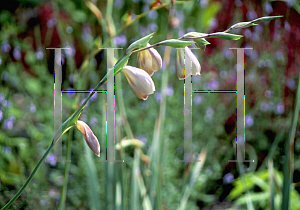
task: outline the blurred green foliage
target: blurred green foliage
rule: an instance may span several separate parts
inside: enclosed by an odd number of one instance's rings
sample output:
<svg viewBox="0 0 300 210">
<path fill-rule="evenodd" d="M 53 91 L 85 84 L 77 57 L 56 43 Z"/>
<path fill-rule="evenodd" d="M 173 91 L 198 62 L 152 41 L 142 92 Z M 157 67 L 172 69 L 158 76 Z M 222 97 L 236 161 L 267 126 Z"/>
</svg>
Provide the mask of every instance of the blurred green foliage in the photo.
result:
<svg viewBox="0 0 300 210">
<path fill-rule="evenodd" d="M 183 100 L 184 81 L 178 81 L 175 69 L 176 50 L 172 49 L 169 63 L 152 76 L 157 90 L 144 101 L 138 99 L 131 90 L 123 74 L 117 75 L 115 92 L 116 104 L 115 120 L 116 144 L 125 138 L 131 138 L 126 126 L 128 122 L 135 138 L 145 143 L 130 146 L 116 151 L 116 158 L 126 161 L 113 164 L 98 162 L 99 158 L 89 151 L 80 132 L 74 129 L 70 132 L 71 148 L 71 159 L 68 176 L 65 209 L 178 209 L 181 204 L 186 209 L 246 209 L 249 196 L 255 209 L 270 209 L 273 191 L 275 209 L 280 209 L 282 192 L 284 152 L 284 141 L 290 128 L 297 81 L 295 68 L 299 69 L 297 48 L 290 43 L 292 39 L 299 40 L 299 28 L 296 21 L 280 12 L 281 3 L 276 2 L 206 1 L 188 1 L 181 4 L 174 4 L 174 15 L 169 19 L 169 5 L 158 9 L 156 4 L 164 4 L 170 1 L 127 1 L 121 0 L 91 1 L 101 13 L 102 21 L 97 12 L 91 10 L 84 1 L 75 0 L 59 1 L 13 1 L 0 11 L 0 41 L 1 45 L 0 64 L 1 79 L 0 96 L 0 207 L 4 206 L 20 188 L 53 139 L 53 113 L 54 52 L 45 47 L 69 47 L 73 49 L 63 51 L 63 90 L 92 90 L 106 73 L 106 52 L 98 50 L 99 46 L 124 48 L 116 51 L 116 59 L 120 58 L 130 44 L 150 33 L 156 32 L 151 40 L 151 44 L 167 39 L 168 32 L 175 39 L 189 32 L 204 33 L 222 31 L 234 24 L 267 15 L 285 15 L 282 19 L 231 32 L 244 36 L 238 41 L 227 41 L 214 38 L 208 40 L 205 50 L 193 50 L 202 65 L 201 76 L 193 76 L 193 90 L 234 90 L 236 86 L 236 52 L 229 47 L 253 47 L 245 54 L 245 90 L 246 158 L 256 162 L 244 164 L 246 188 L 243 184 L 236 164 L 227 161 L 235 159 L 235 135 L 236 94 L 194 93 L 192 112 L 194 158 L 204 157 L 203 165 L 175 162 L 183 158 L 184 105 Z M 54 209 L 58 207 L 64 179 L 65 162 L 57 162 L 53 151 L 25 191 L 13 205 L 11 209 Z M 106 94 L 98 93 L 92 97 L 80 118 L 88 124 L 98 138 L 101 146 L 101 160 L 105 160 L 106 150 Z M 300 140 L 298 122 L 295 140 L 294 171 L 290 202 L 291 209 L 299 209 Z M 86 97 L 86 93 L 62 93 L 63 121 L 78 108 Z M 158 124 L 162 103 L 166 103 L 166 110 L 162 128 Z M 295 13 L 294 6 L 282 1 L 291 17 Z M 63 135 L 63 155 L 66 155 L 68 135 Z M 265 160 L 274 160 L 274 169 L 272 174 Z M 128 65 L 136 66 L 136 54 L 129 59 Z M 163 58 L 167 47 L 158 47 L 158 51 Z M 127 120 L 121 112 L 121 107 L 125 108 Z M 295 54 L 295 62 L 291 61 L 290 53 Z M 163 71 L 167 71 L 167 79 L 163 80 Z M 166 80 L 167 88 L 160 88 Z M 106 90 L 105 84 L 99 89 Z M 268 178 L 273 175 L 273 182 Z"/>
</svg>

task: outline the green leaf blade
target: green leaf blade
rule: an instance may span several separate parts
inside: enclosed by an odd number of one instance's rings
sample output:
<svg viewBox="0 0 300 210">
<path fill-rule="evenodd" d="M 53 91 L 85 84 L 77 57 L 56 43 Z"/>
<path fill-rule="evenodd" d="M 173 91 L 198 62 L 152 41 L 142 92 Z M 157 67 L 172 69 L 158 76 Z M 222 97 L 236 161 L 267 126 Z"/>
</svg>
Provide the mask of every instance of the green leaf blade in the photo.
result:
<svg viewBox="0 0 300 210">
<path fill-rule="evenodd" d="M 240 35 L 239 35 L 227 33 L 221 32 L 216 32 L 218 33 L 214 33 L 210 34 L 209 38 L 219 38 L 227 40 L 237 40 L 241 38 L 242 37 L 244 36 Z"/>
<path fill-rule="evenodd" d="M 154 32 L 150 34 L 132 43 L 126 50 L 126 54 L 128 54 L 132 52 L 134 50 L 141 48 L 146 47 L 146 46 L 152 37 L 153 37 L 154 33 Z"/>
<path fill-rule="evenodd" d="M 237 23 L 231 26 L 230 28 L 233 29 L 248 28 L 246 27 L 256 26 L 257 24 L 249 22 L 241 22 Z"/>
<path fill-rule="evenodd" d="M 204 33 L 194 32 L 190 32 L 186 34 L 182 37 L 188 39 L 199 37 L 207 36 L 209 34 Z"/>
<path fill-rule="evenodd" d="M 188 39 L 193 39 L 194 43 L 195 41 L 196 46 L 200 48 L 200 49 L 204 49 L 205 50 L 206 45 L 211 44 L 204 38 L 195 39 L 195 38 L 200 37 L 205 37 L 209 35 L 205 33 L 194 32 L 190 32 L 186 34 L 182 37 Z"/>
<path fill-rule="evenodd" d="M 194 39 L 194 41 L 197 47 L 201 49 L 205 50 L 206 46 L 206 45 L 210 44 L 206 39 L 202 38 L 198 39 Z"/>
<path fill-rule="evenodd" d="M 262 17 L 254 20 L 250 22 L 254 23 L 258 23 L 270 21 L 275 19 L 283 17 L 284 16 L 265 16 L 267 17 Z"/>
<path fill-rule="evenodd" d="M 167 46 L 171 47 L 176 48 L 186 47 L 193 44 L 195 42 L 191 41 L 183 41 L 174 39 L 170 39 L 168 40 L 163 41 L 159 44 L 162 46 Z"/>
<path fill-rule="evenodd" d="M 126 55 L 114 66 L 114 69 L 115 75 L 125 67 L 128 62 L 129 58 L 131 55 L 131 53 L 130 53 Z"/>
</svg>

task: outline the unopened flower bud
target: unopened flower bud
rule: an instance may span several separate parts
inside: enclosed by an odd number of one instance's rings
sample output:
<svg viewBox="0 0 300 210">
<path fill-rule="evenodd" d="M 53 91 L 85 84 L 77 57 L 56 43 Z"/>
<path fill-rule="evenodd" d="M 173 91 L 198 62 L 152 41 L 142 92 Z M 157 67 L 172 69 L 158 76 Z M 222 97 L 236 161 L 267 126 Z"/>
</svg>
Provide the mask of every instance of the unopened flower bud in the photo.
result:
<svg viewBox="0 0 300 210">
<path fill-rule="evenodd" d="M 81 132 L 84 136 L 85 140 L 87 144 L 90 148 L 96 155 L 100 157 L 100 145 L 97 138 L 93 133 L 89 126 L 84 122 L 80 120 L 78 120 L 76 124 L 77 127 Z"/>
<path fill-rule="evenodd" d="M 159 53 L 154 48 L 150 48 L 146 50 L 144 50 L 138 53 L 137 63 L 137 67 L 138 67 L 144 70 L 151 76 L 162 67 L 162 59 Z M 147 47 L 151 45 L 148 42 Z"/>
<path fill-rule="evenodd" d="M 138 98 L 145 100 L 148 98 L 148 95 L 154 93 L 155 89 L 155 87 L 154 83 L 152 79 L 149 75 L 148 73 L 141 69 L 130 66 L 125 66 L 122 71 L 124 74 L 132 90 Z"/>
<path fill-rule="evenodd" d="M 176 71 L 177 75 L 180 80 L 185 79 L 191 75 L 200 75 L 201 67 L 200 63 L 199 62 L 195 56 L 188 47 L 185 47 L 185 54 L 183 50 L 184 49 L 177 49 L 176 66 Z M 186 71 L 185 70 L 185 59 L 190 59 L 192 65 L 190 70 Z"/>
</svg>

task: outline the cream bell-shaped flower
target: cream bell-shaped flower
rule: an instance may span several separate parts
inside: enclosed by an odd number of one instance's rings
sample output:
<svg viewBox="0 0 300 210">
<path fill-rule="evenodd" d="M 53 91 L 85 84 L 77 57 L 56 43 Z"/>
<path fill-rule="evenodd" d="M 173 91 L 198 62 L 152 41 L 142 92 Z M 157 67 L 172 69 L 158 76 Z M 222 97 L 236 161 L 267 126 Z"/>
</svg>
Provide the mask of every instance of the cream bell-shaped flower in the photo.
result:
<svg viewBox="0 0 300 210">
<path fill-rule="evenodd" d="M 162 59 L 159 53 L 154 48 L 150 48 L 146 50 L 144 50 L 138 53 L 137 63 L 137 67 L 138 67 L 144 70 L 151 76 L 162 67 Z M 150 45 L 148 42 L 147 47 L 151 46 Z"/>
<path fill-rule="evenodd" d="M 191 75 L 200 75 L 201 67 L 201 66 L 195 55 L 191 52 L 190 48 L 186 47 L 184 49 L 177 49 L 176 64 L 176 71 L 177 75 L 180 80 L 187 78 Z M 192 65 L 191 70 L 187 71 L 185 71 L 185 58 L 189 58 L 191 61 Z"/>
<path fill-rule="evenodd" d="M 147 99 L 149 94 L 153 94 L 155 90 L 155 86 L 153 81 L 149 74 L 143 70 L 135 67 L 129 66 L 125 66 L 122 71 L 124 74 L 132 90 L 137 97 L 141 99 L 146 100 Z"/>
<path fill-rule="evenodd" d="M 100 157 L 100 145 L 97 138 L 93 133 L 89 126 L 84 122 L 80 120 L 78 120 L 76 124 L 77 127 L 84 136 L 85 140 L 87 144 L 90 148 L 96 155 Z"/>
</svg>

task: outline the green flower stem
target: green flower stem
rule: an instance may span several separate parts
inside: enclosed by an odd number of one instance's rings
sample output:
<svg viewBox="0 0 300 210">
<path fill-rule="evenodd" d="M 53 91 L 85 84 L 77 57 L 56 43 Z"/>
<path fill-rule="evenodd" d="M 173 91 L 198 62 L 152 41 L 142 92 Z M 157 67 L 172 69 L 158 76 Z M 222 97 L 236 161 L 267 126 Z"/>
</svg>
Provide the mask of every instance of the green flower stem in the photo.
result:
<svg viewBox="0 0 300 210">
<path fill-rule="evenodd" d="M 115 185 L 116 181 L 116 177 L 115 164 L 111 162 L 106 162 L 105 165 L 105 185 L 103 186 L 106 192 L 105 199 L 105 207 L 104 209 L 110 210 L 115 209 L 116 205 L 115 206 L 116 189 Z M 113 0 L 107 0 L 106 13 L 106 18 L 105 16 L 106 24 L 106 31 L 112 33 L 109 35 L 115 34 L 115 29 L 114 24 L 112 19 L 113 5 Z M 109 46 L 114 47 L 112 40 L 108 39 L 105 40 L 111 45 Z M 108 144 L 108 137 L 106 140 L 106 148 Z M 111 70 L 108 72 L 112 72 L 115 70 Z M 107 126 L 107 133 L 109 129 Z M 115 72 L 116 75 L 119 72 Z"/>
<path fill-rule="evenodd" d="M 196 37 L 185 37 L 183 36 L 177 39 L 177 40 L 188 39 L 193 39 L 191 40 L 195 39 L 208 38 L 216 34 L 215 32 L 213 33 L 207 34 L 202 36 Z M 258 21 L 256 20 L 258 19 L 250 21 L 248 24 L 247 24 L 237 27 L 232 27 L 232 26 L 224 31 L 220 33 L 225 33 L 229 31 L 234 29 L 238 29 L 242 28 L 246 26 L 248 26 Z M 164 41 L 160 41 L 162 42 L 159 42 L 155 44 L 133 51 L 134 54 L 134 52 L 138 52 L 154 47 L 156 47 L 164 43 Z M 281 17 L 283 16 L 273 16 L 277 18 Z M 260 21 L 263 22 L 265 21 Z"/>
<path fill-rule="evenodd" d="M 120 110 L 120 114 L 125 130 L 126 133 L 129 139 L 133 139 L 134 137 L 133 133 L 129 124 L 126 113 L 125 106 L 123 98 L 122 87 L 122 79 L 119 74 L 117 77 L 116 75 L 116 84 L 118 84 L 118 87 L 116 87 L 117 97 L 118 102 Z"/>
<path fill-rule="evenodd" d="M 254 207 L 250 196 L 249 187 L 247 186 L 247 182 L 245 176 L 245 171 L 244 167 L 242 151 L 241 152 L 238 148 L 237 153 L 237 160 L 238 160 L 236 164 L 238 171 L 239 172 L 242 185 L 243 188 L 246 193 L 246 199 L 247 209 L 252 210 L 254 210 Z"/>
<path fill-rule="evenodd" d="M 147 47 L 142 48 L 134 51 L 132 51 L 132 53 L 136 53 L 142 51 L 155 47 L 156 47 L 162 44 L 163 41 L 162 41 L 160 42 L 159 42 L 155 44 L 151 45 Z"/>
<path fill-rule="evenodd" d="M 15 195 L 1 210 L 4 210 L 8 208 L 20 195 L 25 189 L 34 176 L 37 171 L 42 163 L 45 159 L 54 145 L 64 133 L 66 133 L 69 129 L 75 125 L 78 118 L 82 110 L 87 103 L 94 94 L 96 92 L 92 91 L 89 95 L 77 110 L 63 123 L 61 127 L 61 131 L 62 135 L 59 135 L 60 132 L 58 130 L 55 134 L 55 138 L 54 138 L 44 154 L 24 184 L 21 188 Z M 106 74 L 93 90 L 97 90 L 101 85 L 106 84 L 108 75 Z M 116 74 L 120 72 L 119 70 Z M 74 122 L 75 118 L 77 120 Z M 121 59 L 119 59 L 118 63 Z"/>
<path fill-rule="evenodd" d="M 162 99 L 160 105 L 159 114 L 157 118 L 155 123 L 155 127 L 153 137 L 152 147 L 155 149 L 150 153 L 151 165 L 151 170 L 154 174 L 151 180 L 151 184 L 149 194 L 155 193 L 155 197 L 151 196 L 151 202 L 153 207 L 159 210 L 161 209 L 162 197 L 161 189 L 162 181 L 162 177 L 163 171 L 162 173 L 163 163 L 163 154 L 164 150 L 165 138 L 162 138 L 162 134 L 164 133 L 164 121 L 166 113 L 166 95 L 165 91 L 162 91 Z M 170 47 L 166 47 L 164 52 L 163 61 L 165 64 L 165 69 L 162 73 L 161 90 L 163 90 L 167 87 L 169 75 L 169 71 L 165 71 L 168 67 L 170 61 L 171 49 Z M 170 24 L 170 20 L 174 15 L 174 11 L 175 13 L 174 7 L 171 7 L 169 13 L 168 20 L 169 26 L 168 24 L 169 30 L 166 38 L 169 39 L 172 37 L 172 33 L 170 29 L 171 28 Z M 158 155 L 154 155 L 154 151 L 158 151 Z"/>
<path fill-rule="evenodd" d="M 64 176 L 63 184 L 60 199 L 59 208 L 60 210 L 65 209 L 65 204 L 67 188 L 69 172 L 70 168 L 70 161 L 69 161 L 65 163 Z M 72 133 L 70 132 L 68 133 L 67 148 L 67 153 L 66 160 L 70 160 L 71 156 L 71 139 Z"/>
<path fill-rule="evenodd" d="M 53 140 L 42 157 L 39 161 L 38 163 L 31 174 L 30 175 L 24 184 L 21 188 L 15 195 L 1 210 L 3 210 L 8 209 L 11 205 L 21 194 L 25 189 L 32 179 L 38 170 L 40 166 L 46 158 L 50 151 L 53 147 L 54 146 L 54 142 Z"/>
<path fill-rule="evenodd" d="M 110 44 L 112 39 L 118 35 L 125 29 L 140 19 L 146 16 L 150 11 L 157 10 L 164 8 L 170 5 L 171 3 L 170 1 L 169 3 L 165 3 L 159 6 L 152 8 L 152 9 L 138 15 L 129 22 L 121 27 L 118 31 L 116 31 L 113 35 L 106 39 L 106 40 L 101 46 L 101 48 L 103 48 Z M 87 62 L 89 58 L 94 56 L 101 51 L 103 50 L 101 49 L 96 49 L 88 54 L 85 58 L 80 68 L 81 70 L 84 69 Z M 176 1 L 175 4 L 183 4 L 189 1 Z M 102 23 L 101 24 L 102 26 Z"/>
<path fill-rule="evenodd" d="M 50 151 L 61 136 L 57 134 L 61 133 L 60 132 L 56 132 L 55 134 L 55 138 L 54 138 L 44 154 L 43 155 L 34 169 L 24 184 L 20 189 L 14 196 L 1 210 L 4 210 L 10 207 L 14 201 L 18 198 L 25 189 L 30 182 L 31 181 L 41 165 L 48 155 Z M 72 127 L 75 125 L 74 119 L 79 116 L 82 110 L 89 100 L 94 94 L 96 92 L 92 91 L 89 95 L 77 110 L 63 123 L 61 128 L 62 134 L 62 135 Z M 107 73 L 103 78 L 97 85 L 94 89 L 96 91 L 99 87 L 107 82 Z M 83 62 L 83 64 L 85 63 L 87 62 Z M 90 56 L 91 55 L 87 56 L 90 57 Z"/>
<path fill-rule="evenodd" d="M 86 1 L 84 2 L 87 7 L 93 12 L 97 19 L 100 26 L 102 27 L 104 33 L 105 29 L 104 31 L 105 27 L 105 21 L 101 12 L 97 7 L 95 4 L 90 1 Z"/>
<path fill-rule="evenodd" d="M 2 209 L 3 210 L 8 208 L 20 195 L 24 191 L 26 187 L 32 179 L 42 163 L 45 159 L 54 145 L 61 137 L 67 131 L 76 124 L 78 118 L 84 107 L 89 100 L 94 94 L 97 89 L 102 85 L 106 83 L 107 81 L 108 74 L 114 71 L 109 71 L 102 79 L 81 105 L 62 125 L 60 129 L 55 133 L 53 140 L 40 160 L 24 184 L 21 188 L 16 194 Z M 160 5 L 162 6 L 155 7 L 150 10 L 139 15 L 135 18 L 125 25 L 112 36 L 109 37 L 101 47 L 105 47 L 112 39 L 114 37 L 122 31 L 122 30 L 148 14 L 152 10 L 157 10 L 167 6 L 171 4 L 171 3 L 167 3 Z M 151 46 L 134 51 L 129 54 L 124 54 L 118 61 L 115 66 L 121 61 L 126 63 L 132 53 L 136 53 L 150 48 L 158 46 L 162 44 L 162 41 Z M 97 49 L 87 55 L 80 68 L 80 72 L 87 66 L 89 58 L 97 54 L 102 49 Z M 293 127 L 290 137 L 291 135 L 290 143 L 293 143 L 293 137 L 295 136 L 295 132 L 298 115 L 296 117 L 296 113 L 298 114 L 299 110 L 295 110 L 294 114 Z M 161 104 L 161 109 L 160 116 L 163 117 L 165 114 L 165 103 Z M 168 75 L 166 74 L 163 79 L 163 86 L 166 86 L 168 79 Z M 300 98 L 299 93 L 299 84 L 298 86 L 296 106 L 298 108 L 299 98 Z M 154 139 L 159 139 L 162 131 L 158 131 L 155 135 Z M 114 75 L 118 74 L 122 70 L 119 66 Z M 176 1 L 175 4 L 182 4 L 187 1 Z M 158 118 L 158 125 L 162 125 L 161 118 Z M 188 38 L 191 39 L 202 38 L 202 37 L 197 37 L 195 38 Z M 121 60 L 125 57 L 128 57 L 123 61 Z M 211 35 L 209 34 L 205 36 L 203 38 Z M 181 36 L 178 40 L 183 38 Z M 162 148 L 162 142 L 160 146 Z M 291 147 L 294 145 L 290 145 L 290 149 Z M 59 35 L 64 35 L 63 33 Z"/>
<path fill-rule="evenodd" d="M 152 9 L 138 15 L 126 24 L 121 27 L 116 33 L 115 35 L 110 37 L 104 42 L 103 46 L 107 46 L 105 45 L 109 44 L 110 40 L 112 39 L 123 31 L 123 30 L 131 25 L 138 20 L 146 16 L 150 11 L 157 10 L 164 8 L 170 5 L 171 3 L 170 1 L 169 3 L 165 3 L 159 6 L 152 8 Z M 176 1 L 175 4 L 183 4 L 187 2 L 188 1 Z"/>
<path fill-rule="evenodd" d="M 232 27 L 232 26 L 224 31 L 222 32 L 226 33 L 234 29 L 240 29 L 247 26 L 251 25 L 253 22 L 254 21 L 250 21 L 249 23 L 239 27 Z"/>
<path fill-rule="evenodd" d="M 134 53 L 135 53 L 145 50 L 155 47 L 160 46 L 162 44 L 163 44 L 164 41 L 163 41 L 156 43 L 152 45 L 139 49 L 137 50 L 131 52 Z M 197 37 L 191 37 L 187 38 L 183 36 L 177 39 L 177 40 L 188 39 L 194 39 L 207 38 L 211 36 L 213 34 L 208 34 L 203 36 Z M 229 29 L 231 30 L 230 28 L 222 32 L 224 33 L 229 31 Z"/>
<path fill-rule="evenodd" d="M 63 134 L 67 127 L 68 128 L 71 124 L 71 122 L 72 124 L 73 122 L 75 126 L 76 121 L 75 124 L 73 121 L 76 118 L 74 117 L 78 117 L 80 113 L 86 104 L 89 100 L 94 94 L 95 93 L 94 91 L 97 90 L 99 87 L 107 82 L 107 73 L 103 78 L 97 85 L 94 89 L 85 100 L 81 105 L 75 112 L 73 115 L 72 115 L 63 123 L 62 128 Z"/>
<path fill-rule="evenodd" d="M 38 163 L 24 184 L 20 189 L 14 196 L 1 210 L 4 210 L 9 208 L 12 204 L 21 194 L 22 193 L 33 178 L 36 173 L 41 165 L 48 155 L 50 151 L 53 147 L 54 145 L 61 136 L 57 134 L 61 132 L 56 132 L 55 137 Z M 76 122 L 74 124 L 73 120 L 74 120 L 76 116 L 77 118 L 88 101 L 92 96 L 95 92 L 91 92 L 90 94 L 85 100 L 76 112 L 67 119 L 63 124 L 61 128 L 62 128 L 62 135 L 72 127 L 74 126 Z M 102 85 L 106 83 L 107 79 L 107 75 L 104 76 L 104 77 L 98 84 L 95 88 L 94 90 L 96 90 Z"/>
<path fill-rule="evenodd" d="M 294 165 L 293 167 L 294 157 L 294 146 L 295 134 L 299 115 L 299 111 L 300 91 L 300 69 L 299 67 L 298 85 L 295 99 L 294 114 L 292 120 L 292 125 L 290 131 L 289 138 L 286 139 L 285 150 L 284 174 L 283 186 L 282 193 L 282 208 L 280 209 L 287 210 L 289 209 L 290 189 L 290 186 L 293 179 L 293 175 L 294 169 L 293 171 Z"/>
</svg>

